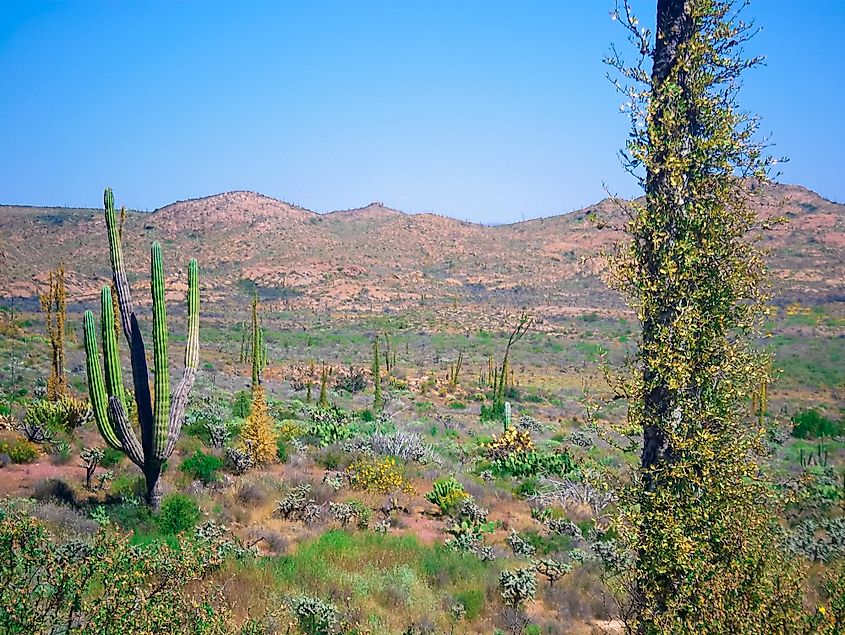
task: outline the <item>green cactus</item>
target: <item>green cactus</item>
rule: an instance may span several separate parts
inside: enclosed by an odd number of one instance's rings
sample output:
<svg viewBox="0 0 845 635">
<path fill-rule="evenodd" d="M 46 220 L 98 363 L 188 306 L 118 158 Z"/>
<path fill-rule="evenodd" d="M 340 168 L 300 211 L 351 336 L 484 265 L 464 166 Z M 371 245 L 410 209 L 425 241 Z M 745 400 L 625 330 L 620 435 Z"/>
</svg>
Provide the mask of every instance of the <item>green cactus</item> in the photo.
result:
<svg viewBox="0 0 845 635">
<path fill-rule="evenodd" d="M 261 371 L 263 368 L 262 357 L 263 359 L 263 339 L 262 330 L 259 324 L 258 315 L 258 297 L 256 292 L 253 296 L 251 307 L 252 317 L 252 384 L 253 390 L 261 384 Z"/>
<path fill-rule="evenodd" d="M 374 412 L 379 413 L 383 411 L 384 405 L 384 400 L 382 392 L 381 373 L 380 366 L 379 337 L 376 333 L 373 344 L 373 359 L 371 368 L 374 385 L 374 393 L 373 408 Z"/>
<path fill-rule="evenodd" d="M 84 315 L 84 336 L 90 399 L 99 431 L 108 445 L 125 453 L 143 471 L 147 488 L 147 501 L 152 508 L 157 509 L 161 500 L 160 477 L 162 466 L 172 452 L 181 431 L 188 395 L 194 383 L 198 367 L 199 327 L 198 265 L 192 258 L 188 268 L 188 331 L 183 377 L 171 395 L 168 353 L 168 335 L 164 294 L 164 277 L 160 244 L 154 243 L 151 248 L 151 289 L 153 309 L 154 400 L 150 388 L 145 345 L 132 304 L 115 215 L 113 192 L 107 187 L 104 197 L 104 203 L 114 287 L 117 291 L 121 327 L 129 347 L 137 416 L 141 434 L 140 443 L 128 414 L 112 305 L 111 286 L 104 286 L 101 293 L 101 334 L 103 346 L 104 372 L 101 368 L 94 315 L 89 309 Z"/>
</svg>

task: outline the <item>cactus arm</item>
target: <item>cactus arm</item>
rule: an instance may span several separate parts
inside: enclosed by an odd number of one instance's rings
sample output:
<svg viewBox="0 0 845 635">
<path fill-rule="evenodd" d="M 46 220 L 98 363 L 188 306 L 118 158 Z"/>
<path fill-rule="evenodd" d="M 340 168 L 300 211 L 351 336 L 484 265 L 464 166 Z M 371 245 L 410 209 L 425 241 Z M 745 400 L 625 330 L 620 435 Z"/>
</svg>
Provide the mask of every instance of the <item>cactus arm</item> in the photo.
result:
<svg viewBox="0 0 845 635">
<path fill-rule="evenodd" d="M 187 297 L 188 315 L 188 322 L 187 341 L 185 355 L 185 367 L 182 378 L 174 392 L 169 417 L 169 428 L 166 448 L 163 456 L 159 456 L 159 460 L 165 460 L 172 452 L 181 430 L 189 393 L 195 381 L 199 360 L 199 299 L 198 268 L 196 260 L 192 259 L 189 264 L 188 271 L 188 293 Z"/>
<path fill-rule="evenodd" d="M 116 434 L 120 438 L 122 445 L 121 449 L 125 452 L 132 462 L 143 469 L 145 462 L 142 448 L 132 427 L 122 402 L 116 396 L 110 396 L 108 404 L 108 414 L 110 422 L 113 424 Z"/>
<path fill-rule="evenodd" d="M 116 333 L 114 325 L 114 314 L 112 306 L 111 290 L 109 286 L 104 286 L 101 293 L 101 302 L 102 330 L 105 377 L 107 392 L 110 397 L 116 397 L 126 411 L 125 398 L 125 393 L 122 378 L 122 370 L 120 360 Z"/>
<path fill-rule="evenodd" d="M 158 242 L 152 244 L 151 253 L 151 288 L 153 311 L 154 383 L 155 381 L 154 402 L 153 456 L 162 457 L 166 447 L 169 428 L 170 394 L 169 364 L 168 353 L 168 333 L 166 321 L 166 310 L 164 288 L 164 277 L 161 250 Z"/>
<path fill-rule="evenodd" d="M 107 395 L 103 376 L 100 365 L 94 318 L 93 314 L 90 310 L 85 312 L 84 319 L 84 339 L 86 358 L 86 365 L 89 389 L 89 396 L 98 429 L 108 445 L 116 449 L 123 449 L 112 427 L 107 414 Z"/>
<path fill-rule="evenodd" d="M 141 428 L 142 444 L 145 454 L 151 456 L 153 423 L 152 401 L 148 377 L 148 369 L 144 345 L 135 313 L 130 316 L 131 332 L 131 363 L 138 419 Z"/>
<path fill-rule="evenodd" d="M 117 292 L 122 327 L 128 344 L 132 346 L 131 329 L 131 316 L 133 312 L 130 290 L 125 271 L 122 250 L 121 240 L 114 207 L 114 197 L 111 188 L 107 188 L 104 193 L 104 203 L 111 265 L 115 287 Z"/>
</svg>

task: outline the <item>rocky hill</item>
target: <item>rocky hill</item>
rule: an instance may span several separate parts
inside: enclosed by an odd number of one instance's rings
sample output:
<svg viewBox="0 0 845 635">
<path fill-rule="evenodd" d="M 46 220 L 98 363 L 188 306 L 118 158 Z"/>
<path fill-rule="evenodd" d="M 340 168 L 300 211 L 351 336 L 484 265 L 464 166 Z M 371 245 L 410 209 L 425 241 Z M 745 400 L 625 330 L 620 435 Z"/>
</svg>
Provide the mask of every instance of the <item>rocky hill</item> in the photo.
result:
<svg viewBox="0 0 845 635">
<path fill-rule="evenodd" d="M 242 303 L 254 287 L 273 307 L 354 312 L 404 311 L 427 304 L 491 310 L 530 306 L 550 316 L 587 310 L 616 311 L 623 305 L 601 280 L 602 252 L 620 238 L 626 212 L 609 199 L 588 208 L 563 215 L 491 227 L 431 214 L 409 215 L 376 202 L 362 208 L 321 214 L 252 192 L 232 192 L 174 203 L 150 213 L 129 213 L 123 234 L 131 280 L 139 286 L 138 298 L 144 297 L 149 244 L 156 239 L 164 246 L 169 293 L 176 298 L 183 293 L 186 261 L 193 256 L 200 262 L 204 301 L 209 308 Z M 109 276 L 104 224 L 101 210 L 0 206 L 0 296 L 6 301 L 33 302 L 50 268 L 65 262 L 70 297 L 89 305 Z M 813 304 L 845 300 L 845 206 L 831 202 L 800 186 L 777 185 L 767 190 L 758 203 L 761 217 L 783 216 L 789 221 L 762 235 L 761 244 L 768 252 L 772 280 L 779 301 Z"/>
</svg>

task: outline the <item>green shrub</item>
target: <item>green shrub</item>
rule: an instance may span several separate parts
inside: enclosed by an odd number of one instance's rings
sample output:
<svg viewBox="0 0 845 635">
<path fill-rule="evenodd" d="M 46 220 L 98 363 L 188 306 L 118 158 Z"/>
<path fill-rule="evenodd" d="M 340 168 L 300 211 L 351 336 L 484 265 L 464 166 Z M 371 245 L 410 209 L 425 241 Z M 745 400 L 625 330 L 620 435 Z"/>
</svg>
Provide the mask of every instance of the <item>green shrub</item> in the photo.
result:
<svg viewBox="0 0 845 635">
<path fill-rule="evenodd" d="M 494 402 L 490 405 L 484 404 L 481 405 L 480 414 L 480 419 L 482 422 L 503 421 L 505 420 L 505 411 L 504 402 Z"/>
<path fill-rule="evenodd" d="M 472 589 L 460 592 L 455 594 L 455 600 L 465 608 L 465 616 L 467 620 L 471 621 L 479 617 L 484 607 L 485 599 L 483 590 L 479 589 Z"/>
<path fill-rule="evenodd" d="M 276 442 L 277 448 L 277 456 L 280 463 L 287 463 L 289 459 L 289 453 L 288 449 L 287 444 L 282 438 L 277 438 Z"/>
<path fill-rule="evenodd" d="M 135 473 L 131 474 L 120 474 L 114 477 L 112 481 L 110 490 L 111 494 L 119 498 L 125 498 L 132 499 L 142 497 L 145 493 L 146 488 L 143 477 Z"/>
<path fill-rule="evenodd" d="M 815 408 L 802 411 L 792 417 L 792 422 L 793 426 L 792 435 L 797 438 L 808 439 L 827 438 L 845 435 L 845 425 L 841 422 L 836 422 L 824 416 Z"/>
<path fill-rule="evenodd" d="M 133 547 L 128 536 L 106 527 L 85 543 L 54 539 L 42 522 L 4 504 L 0 509 L 0 542 L 3 546 L 3 558 L 0 564 L 0 625 L 2 633 L 178 633 L 186 635 L 230 634 L 225 613 L 216 602 L 211 576 L 221 563 L 217 545 L 204 540 L 182 540 L 173 547 L 161 544 L 148 547 Z"/>
<path fill-rule="evenodd" d="M 370 409 L 364 409 L 360 414 L 360 419 L 365 422 L 371 422 L 375 421 L 375 417 L 373 413 Z"/>
<path fill-rule="evenodd" d="M 252 397 L 249 391 L 241 391 L 236 394 L 235 399 L 232 404 L 232 415 L 244 419 L 248 417 L 251 412 L 252 402 Z"/>
<path fill-rule="evenodd" d="M 173 493 L 165 496 L 162 502 L 160 510 L 156 518 L 156 524 L 163 533 L 172 535 L 194 528 L 200 518 L 200 510 L 195 500 L 189 496 L 179 493 Z"/>
<path fill-rule="evenodd" d="M 7 454 L 13 463 L 32 463 L 39 457 L 40 453 L 39 449 L 35 444 L 23 439 L 18 439 L 11 442 L 0 442 L 0 454 Z"/>
<path fill-rule="evenodd" d="M 210 484 L 218 479 L 217 471 L 224 465 L 223 460 L 211 454 L 206 454 L 197 449 L 194 454 L 183 461 L 180 466 L 180 470 L 206 485 Z"/>
<path fill-rule="evenodd" d="M 466 404 L 465 403 L 461 401 L 455 400 L 448 403 L 449 408 L 457 410 L 462 410 L 466 408 Z"/>
<path fill-rule="evenodd" d="M 125 454 L 120 450 L 108 446 L 103 449 L 103 457 L 99 464 L 104 468 L 110 468 L 121 463 L 125 456 Z"/>
<path fill-rule="evenodd" d="M 522 482 L 516 489 L 515 492 L 518 496 L 523 497 L 530 496 L 537 493 L 538 483 L 538 479 L 535 477 L 531 477 Z"/>
</svg>

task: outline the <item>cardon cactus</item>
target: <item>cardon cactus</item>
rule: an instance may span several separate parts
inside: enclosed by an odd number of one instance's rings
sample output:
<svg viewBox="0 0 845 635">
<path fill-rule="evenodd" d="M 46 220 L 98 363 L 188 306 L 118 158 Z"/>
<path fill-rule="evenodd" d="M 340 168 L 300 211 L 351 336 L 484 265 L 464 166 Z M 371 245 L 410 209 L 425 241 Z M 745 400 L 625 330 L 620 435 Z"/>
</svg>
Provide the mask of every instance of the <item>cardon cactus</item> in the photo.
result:
<svg viewBox="0 0 845 635">
<path fill-rule="evenodd" d="M 124 265 L 121 243 L 116 222 L 113 193 L 110 188 L 105 190 L 104 203 L 113 280 L 117 293 L 121 326 L 129 347 L 137 418 L 141 435 L 139 440 L 129 417 L 122 377 L 110 287 L 104 286 L 101 293 L 101 328 L 105 374 L 101 368 L 94 317 L 91 311 L 85 311 L 84 322 L 85 346 L 90 399 L 99 431 L 109 445 L 124 452 L 143 472 L 146 482 L 148 504 L 155 509 L 161 502 L 160 475 L 163 464 L 171 454 L 181 431 L 188 395 L 194 383 L 198 367 L 199 325 L 198 265 L 192 258 L 188 267 L 188 322 L 185 366 L 181 380 L 171 396 L 163 268 L 160 244 L 154 243 L 151 248 L 151 282 L 153 327 L 154 394 L 151 394 L 145 345 L 133 306 Z"/>
</svg>

